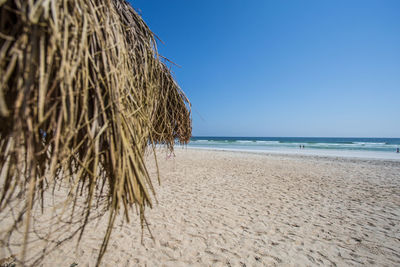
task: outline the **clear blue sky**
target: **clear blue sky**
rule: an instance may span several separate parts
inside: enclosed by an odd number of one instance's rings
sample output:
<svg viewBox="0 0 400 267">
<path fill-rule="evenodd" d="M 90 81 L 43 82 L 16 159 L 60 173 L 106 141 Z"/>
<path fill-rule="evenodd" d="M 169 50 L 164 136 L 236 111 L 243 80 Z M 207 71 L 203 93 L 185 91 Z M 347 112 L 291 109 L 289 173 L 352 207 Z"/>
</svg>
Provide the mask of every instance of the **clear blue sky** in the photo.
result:
<svg viewBox="0 0 400 267">
<path fill-rule="evenodd" d="M 330 1 L 326 0 L 302 1 L 255 0 L 247 1 L 225 0 L 202 1 L 176 0 L 140 0 L 131 2 L 154 32 L 165 44 L 159 44 L 160 53 L 180 66 L 172 68 L 176 79 L 193 104 L 193 136 L 279 136 L 400 137 L 400 0 L 354 0 Z"/>
</svg>

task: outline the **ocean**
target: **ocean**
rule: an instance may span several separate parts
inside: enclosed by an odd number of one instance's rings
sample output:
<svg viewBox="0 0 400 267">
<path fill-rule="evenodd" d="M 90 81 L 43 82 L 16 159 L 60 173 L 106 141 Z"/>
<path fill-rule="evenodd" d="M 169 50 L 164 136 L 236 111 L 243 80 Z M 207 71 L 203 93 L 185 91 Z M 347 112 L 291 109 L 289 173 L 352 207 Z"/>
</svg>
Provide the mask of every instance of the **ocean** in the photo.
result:
<svg viewBox="0 0 400 267">
<path fill-rule="evenodd" d="M 251 151 L 292 154 L 304 154 L 313 155 L 354 157 L 371 158 L 400 159 L 400 153 L 396 153 L 398 148 L 400 148 L 400 138 L 340 138 L 318 137 L 221 137 L 203 136 L 201 137 L 192 137 L 187 147 L 210 149 Z"/>
</svg>

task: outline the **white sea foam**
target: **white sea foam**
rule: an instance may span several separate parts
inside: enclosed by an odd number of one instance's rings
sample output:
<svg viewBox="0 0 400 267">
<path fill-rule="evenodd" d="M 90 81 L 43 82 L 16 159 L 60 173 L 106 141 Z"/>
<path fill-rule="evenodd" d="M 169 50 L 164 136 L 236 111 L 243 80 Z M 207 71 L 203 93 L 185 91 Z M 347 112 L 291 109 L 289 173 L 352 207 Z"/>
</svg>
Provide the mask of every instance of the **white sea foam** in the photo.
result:
<svg viewBox="0 0 400 267">
<path fill-rule="evenodd" d="M 256 143 L 263 144 L 280 144 L 280 142 L 278 141 L 265 141 L 260 140 L 256 141 Z"/>
<path fill-rule="evenodd" d="M 386 145 L 386 143 L 384 142 L 353 142 L 354 144 L 365 145 Z"/>
</svg>

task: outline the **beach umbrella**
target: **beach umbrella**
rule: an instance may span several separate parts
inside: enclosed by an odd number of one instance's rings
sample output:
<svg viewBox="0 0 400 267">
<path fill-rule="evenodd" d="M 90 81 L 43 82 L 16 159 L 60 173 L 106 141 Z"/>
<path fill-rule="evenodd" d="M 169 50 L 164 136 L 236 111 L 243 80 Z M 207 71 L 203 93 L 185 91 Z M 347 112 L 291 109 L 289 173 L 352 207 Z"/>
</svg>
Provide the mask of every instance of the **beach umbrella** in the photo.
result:
<svg viewBox="0 0 400 267">
<path fill-rule="evenodd" d="M 147 205 L 151 207 L 154 191 L 144 160 L 146 149 L 162 143 L 172 151 L 175 142 L 187 143 L 191 135 L 190 103 L 173 78 L 169 69 L 157 52 L 154 35 L 135 10 L 125 0 L 0 0 L 0 184 L 0 214 L 4 220 L 11 220 L 11 226 L 1 229 L 1 246 L 7 246 L 16 231 L 24 233 L 18 259 L 24 262 L 33 221 L 38 216 L 35 210 L 39 207 L 42 212 L 47 212 L 46 196 L 58 197 L 64 207 L 58 217 L 63 222 L 67 213 L 70 220 L 65 222 L 79 224 L 74 233 L 81 238 L 90 219 L 108 215 L 108 226 L 98 257 L 98 264 L 106 250 L 116 217 L 119 213 L 129 222 L 131 207 L 136 207 L 142 223 L 145 223 L 144 210 Z"/>
</svg>

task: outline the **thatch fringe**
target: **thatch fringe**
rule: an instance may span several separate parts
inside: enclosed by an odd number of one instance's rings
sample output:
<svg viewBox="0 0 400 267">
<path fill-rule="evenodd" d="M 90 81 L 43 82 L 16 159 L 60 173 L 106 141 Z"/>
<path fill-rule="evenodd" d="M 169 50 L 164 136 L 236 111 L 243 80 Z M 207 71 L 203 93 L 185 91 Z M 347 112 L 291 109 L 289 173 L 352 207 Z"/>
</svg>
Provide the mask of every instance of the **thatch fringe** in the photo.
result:
<svg viewBox="0 0 400 267">
<path fill-rule="evenodd" d="M 55 186 L 67 183 L 67 196 L 64 204 L 72 206 L 72 215 L 78 197 L 84 192 L 85 203 L 84 212 L 79 214 L 82 218 L 79 233 L 83 233 L 96 203 L 96 208 L 109 212 L 109 223 L 99 255 L 98 263 L 106 250 L 112 227 L 118 212 L 122 211 L 129 222 L 129 208 L 137 205 L 142 219 L 145 205 L 152 206 L 151 195 L 154 191 L 143 158 L 146 146 L 161 143 L 172 149 L 176 138 L 182 143 L 188 143 L 191 133 L 191 120 L 188 100 L 175 82 L 168 68 L 160 59 L 156 51 L 154 35 L 133 8 L 125 0 L 66 0 L 62 1 L 48 0 L 0 0 L 0 171 L 1 175 L 0 214 L 9 209 L 13 201 L 23 198 L 20 205 L 14 205 L 15 225 L 1 234 L 3 246 L 12 233 L 24 225 L 25 238 L 20 260 L 24 260 L 33 208 L 41 203 L 48 190 L 54 190 Z"/>
</svg>

